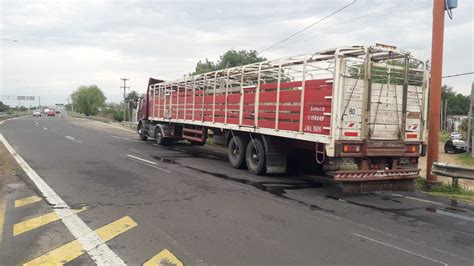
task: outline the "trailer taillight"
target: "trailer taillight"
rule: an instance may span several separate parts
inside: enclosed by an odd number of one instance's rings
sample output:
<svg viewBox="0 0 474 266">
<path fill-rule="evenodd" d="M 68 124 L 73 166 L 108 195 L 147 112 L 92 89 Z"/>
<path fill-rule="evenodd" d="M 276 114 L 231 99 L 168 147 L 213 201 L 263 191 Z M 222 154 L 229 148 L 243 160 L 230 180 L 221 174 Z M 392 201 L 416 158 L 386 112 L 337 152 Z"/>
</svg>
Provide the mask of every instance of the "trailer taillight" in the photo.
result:
<svg viewBox="0 0 474 266">
<path fill-rule="evenodd" d="M 342 148 L 342 151 L 345 153 L 351 153 L 360 152 L 361 148 L 360 149 L 360 145 L 348 144 L 344 144 Z"/>
<path fill-rule="evenodd" d="M 405 152 L 408 153 L 418 153 L 418 149 L 419 145 L 407 145 L 405 148 Z"/>
</svg>

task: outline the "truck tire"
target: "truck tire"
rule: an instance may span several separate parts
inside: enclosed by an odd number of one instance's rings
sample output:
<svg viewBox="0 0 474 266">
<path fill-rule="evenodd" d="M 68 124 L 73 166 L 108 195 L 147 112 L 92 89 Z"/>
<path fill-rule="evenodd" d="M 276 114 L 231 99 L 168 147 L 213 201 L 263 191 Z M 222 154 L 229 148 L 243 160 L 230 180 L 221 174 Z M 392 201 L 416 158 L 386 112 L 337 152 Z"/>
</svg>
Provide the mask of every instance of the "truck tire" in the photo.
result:
<svg viewBox="0 0 474 266">
<path fill-rule="evenodd" d="M 156 129 L 156 143 L 159 145 L 167 145 L 169 143 L 168 139 L 164 137 L 164 133 L 162 128 L 157 126 Z"/>
<path fill-rule="evenodd" d="M 139 130 L 138 128 L 139 139 L 142 141 L 146 141 L 148 138 L 146 131 L 145 124 L 146 123 L 141 123 L 140 126 Z"/>
<path fill-rule="evenodd" d="M 252 139 L 254 140 L 250 140 L 247 146 L 246 151 L 246 164 L 249 172 L 256 175 L 261 175 L 265 173 L 265 165 L 266 157 L 265 148 L 263 143 L 260 139 L 256 138 Z"/>
<path fill-rule="evenodd" d="M 243 168 L 245 165 L 245 153 L 248 141 L 243 137 L 238 135 L 231 138 L 228 145 L 228 160 L 232 167 L 239 169 L 239 168 Z"/>
</svg>

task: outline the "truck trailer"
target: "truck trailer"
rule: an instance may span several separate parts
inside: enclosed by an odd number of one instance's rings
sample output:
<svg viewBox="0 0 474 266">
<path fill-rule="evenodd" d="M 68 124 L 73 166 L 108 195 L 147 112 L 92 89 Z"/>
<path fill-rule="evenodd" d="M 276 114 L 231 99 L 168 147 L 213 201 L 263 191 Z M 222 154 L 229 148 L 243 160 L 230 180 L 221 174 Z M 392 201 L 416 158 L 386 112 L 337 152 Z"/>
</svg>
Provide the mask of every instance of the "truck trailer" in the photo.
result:
<svg viewBox="0 0 474 266">
<path fill-rule="evenodd" d="M 335 181 L 344 184 L 383 184 L 378 189 L 408 189 L 413 187 L 413 180 L 419 176 L 418 158 L 426 153 L 425 133 L 429 73 L 424 62 L 414 58 L 409 52 L 383 45 L 341 47 L 314 53 L 229 68 L 168 81 L 153 78 L 149 79 L 146 93 L 139 103 L 137 132 L 142 141 L 153 137 L 159 145 L 171 145 L 174 141 L 187 140 L 193 145 L 204 145 L 210 137 L 214 143 L 226 146 L 229 163 L 235 168 L 246 168 L 251 174 L 283 174 L 287 172 L 289 158 L 295 158 L 304 167 L 318 171 Z"/>
</svg>

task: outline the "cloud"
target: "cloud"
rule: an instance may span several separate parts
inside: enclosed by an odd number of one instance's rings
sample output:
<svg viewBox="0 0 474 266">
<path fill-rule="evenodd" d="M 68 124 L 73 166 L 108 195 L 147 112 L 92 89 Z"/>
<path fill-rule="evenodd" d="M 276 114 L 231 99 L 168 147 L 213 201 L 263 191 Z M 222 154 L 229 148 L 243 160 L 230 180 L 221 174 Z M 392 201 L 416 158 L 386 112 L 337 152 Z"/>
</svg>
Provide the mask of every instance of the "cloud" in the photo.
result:
<svg viewBox="0 0 474 266">
<path fill-rule="evenodd" d="M 197 61 L 206 58 L 216 60 L 220 54 L 231 48 L 261 50 L 341 7 L 351 1 L 147 1 L 143 0 L 129 1 L 116 0 L 110 1 L 80 0 L 60 1 L 3 0 L 1 4 L 0 32 L 3 38 L 18 39 L 19 43 L 1 42 L 0 94 L 25 94 L 40 95 L 49 104 L 64 102 L 71 91 L 83 84 L 96 84 L 103 89 L 109 101 L 120 101 L 122 95 L 120 89 L 122 77 L 130 78 L 130 87 L 140 92 L 144 91 L 148 77 L 171 79 L 190 72 Z M 339 46 L 357 44 L 370 45 L 378 42 L 396 45 L 401 49 L 410 51 L 420 59 L 429 59 L 431 44 L 431 0 L 409 1 L 359 1 L 347 9 L 283 44 L 265 52 L 264 56 L 271 59 L 315 51 Z M 449 74 L 472 71 L 473 2 L 461 1 L 454 13 L 455 17 L 453 21 L 446 19 L 444 73 Z M 464 95 L 469 93 L 472 76 L 444 80 Z"/>
</svg>

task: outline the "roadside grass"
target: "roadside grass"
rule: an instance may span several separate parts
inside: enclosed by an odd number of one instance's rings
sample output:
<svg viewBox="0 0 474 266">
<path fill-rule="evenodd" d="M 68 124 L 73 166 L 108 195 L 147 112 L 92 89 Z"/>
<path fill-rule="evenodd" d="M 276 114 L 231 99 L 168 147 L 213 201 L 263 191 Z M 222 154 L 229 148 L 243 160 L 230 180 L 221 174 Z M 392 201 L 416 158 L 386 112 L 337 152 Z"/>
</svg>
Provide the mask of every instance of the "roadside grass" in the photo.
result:
<svg viewBox="0 0 474 266">
<path fill-rule="evenodd" d="M 30 113 L 26 111 L 27 112 L 14 111 L 16 112 L 12 112 L 2 113 L 2 115 L 0 117 L 0 121 L 5 120 L 16 117 L 23 116 L 31 114 Z"/>
<path fill-rule="evenodd" d="M 20 169 L 14 160 L 11 155 L 2 143 L 0 141 L 0 185 L 8 179 L 14 176 L 17 176 L 20 170 Z M 0 190 L 1 192 L 1 187 Z"/>
<path fill-rule="evenodd" d="M 474 167 L 474 157 L 471 156 L 471 152 L 464 152 L 466 153 L 461 153 L 456 155 L 456 160 L 459 164 L 467 166 Z"/>
<path fill-rule="evenodd" d="M 442 131 L 440 134 L 439 140 L 444 143 L 449 139 L 450 133 L 445 131 Z"/>
<path fill-rule="evenodd" d="M 112 121 L 113 120 L 106 117 L 96 116 L 86 116 L 80 113 L 73 112 L 69 112 L 69 114 L 67 114 L 71 117 L 78 118 L 83 118 L 87 119 L 101 122 L 106 123 L 111 123 Z"/>
<path fill-rule="evenodd" d="M 432 195 L 437 196 L 447 197 L 453 199 L 466 201 L 474 204 L 474 191 L 469 190 L 460 186 L 456 186 L 449 184 L 440 183 L 435 185 L 430 186 L 425 178 L 417 178 L 416 181 L 416 189 L 427 192 Z"/>
</svg>

